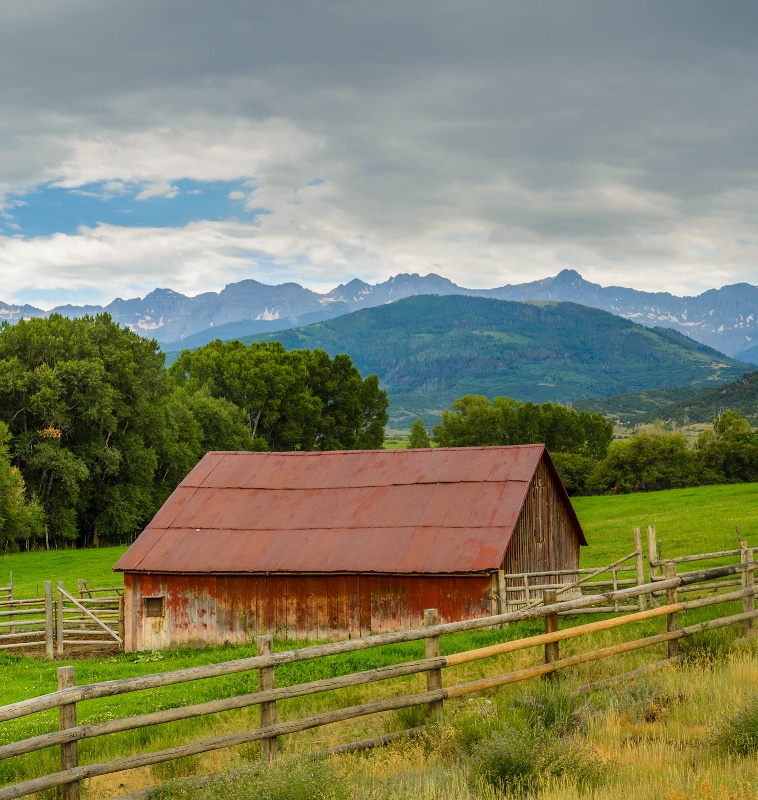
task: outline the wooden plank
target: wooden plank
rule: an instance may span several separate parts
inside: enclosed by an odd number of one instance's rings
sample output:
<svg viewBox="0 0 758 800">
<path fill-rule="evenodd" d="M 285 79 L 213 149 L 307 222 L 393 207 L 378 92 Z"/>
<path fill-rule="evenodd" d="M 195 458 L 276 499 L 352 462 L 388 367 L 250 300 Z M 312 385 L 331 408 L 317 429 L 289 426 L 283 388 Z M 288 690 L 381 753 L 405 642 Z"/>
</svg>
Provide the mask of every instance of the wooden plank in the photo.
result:
<svg viewBox="0 0 758 800">
<path fill-rule="evenodd" d="M 56 623 L 56 655 L 61 658 L 63 654 L 63 639 L 64 635 L 63 628 L 64 609 L 63 582 L 58 580 L 57 585 Z"/>
<path fill-rule="evenodd" d="M 285 576 L 285 593 L 286 613 L 284 631 L 285 638 L 290 639 L 298 639 L 298 620 L 299 614 L 298 609 L 299 605 L 298 576 L 294 574 Z"/>
<path fill-rule="evenodd" d="M 336 639 L 343 640 L 348 638 L 349 631 L 348 622 L 348 613 L 349 604 L 347 576 L 343 574 L 339 574 L 329 581 L 334 583 L 335 588 L 336 630 Z"/>
<path fill-rule="evenodd" d="M 278 638 L 286 638 L 287 624 L 287 584 L 288 576 L 284 575 L 269 576 L 274 584 L 276 601 L 275 607 L 276 611 L 276 621 L 274 631 L 274 635 Z"/>
<path fill-rule="evenodd" d="M 328 593 L 329 589 L 327 576 L 323 575 L 313 577 L 316 588 L 318 619 L 318 639 L 326 639 L 330 638 L 329 612 L 328 603 Z"/>
<path fill-rule="evenodd" d="M 191 587 L 189 575 L 173 575 L 166 579 L 165 591 L 167 608 L 166 612 L 169 617 L 169 622 L 171 626 L 170 639 L 176 646 L 187 646 L 196 634 L 194 628 L 194 617 L 190 608 L 191 603 L 190 598 L 195 586 Z"/>
<path fill-rule="evenodd" d="M 346 612 L 347 634 L 348 638 L 357 637 L 361 636 L 360 629 L 360 580 L 357 574 L 346 575 L 347 591 L 347 607 Z"/>
<path fill-rule="evenodd" d="M 339 640 L 338 627 L 339 606 L 338 599 L 338 589 L 337 580 L 335 575 L 326 575 L 327 587 L 326 601 L 327 611 L 327 637 L 333 640 Z"/>
<path fill-rule="evenodd" d="M 306 583 L 305 622 L 305 637 L 312 640 L 318 640 L 319 636 L 319 603 L 318 596 L 319 586 L 317 577 L 312 575 L 307 575 L 305 578 Z"/>
<path fill-rule="evenodd" d="M 358 575 L 359 585 L 359 612 L 360 636 L 365 637 L 370 636 L 372 632 L 371 625 L 371 577 L 366 575 Z"/>
</svg>

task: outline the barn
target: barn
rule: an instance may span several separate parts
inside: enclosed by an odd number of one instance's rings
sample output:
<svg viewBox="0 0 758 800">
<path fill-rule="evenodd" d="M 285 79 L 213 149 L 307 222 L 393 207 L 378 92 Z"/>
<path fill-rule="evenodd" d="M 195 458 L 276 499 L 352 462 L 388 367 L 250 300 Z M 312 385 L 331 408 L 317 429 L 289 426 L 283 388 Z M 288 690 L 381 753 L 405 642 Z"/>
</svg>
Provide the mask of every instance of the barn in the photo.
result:
<svg viewBox="0 0 758 800">
<path fill-rule="evenodd" d="M 180 485 L 116 565 L 125 580 L 125 648 L 130 651 L 245 642 L 263 631 L 287 638 L 340 639 L 421 626 L 424 608 L 439 608 L 441 622 L 486 616 L 498 612 L 498 574 L 579 568 L 579 547 L 587 542 L 545 445 L 407 450 L 272 453 L 209 452 Z"/>
</svg>

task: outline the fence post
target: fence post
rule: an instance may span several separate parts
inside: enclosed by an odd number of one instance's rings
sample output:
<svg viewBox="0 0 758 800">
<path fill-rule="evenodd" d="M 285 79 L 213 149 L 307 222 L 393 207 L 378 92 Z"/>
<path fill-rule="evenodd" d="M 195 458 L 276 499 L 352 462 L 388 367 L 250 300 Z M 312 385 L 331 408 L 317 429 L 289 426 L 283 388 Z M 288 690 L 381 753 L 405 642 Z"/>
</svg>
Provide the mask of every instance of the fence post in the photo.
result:
<svg viewBox="0 0 758 800">
<path fill-rule="evenodd" d="M 78 766 L 78 741 L 61 744 L 61 769 L 66 770 Z M 60 730 L 65 730 L 76 726 L 76 702 L 60 706 Z M 58 686 L 59 690 L 76 686 L 75 679 L 74 666 L 58 667 L 57 674 Z M 62 800 L 80 800 L 80 782 L 77 780 L 62 787 Z"/>
<path fill-rule="evenodd" d="M 634 534 L 634 543 L 636 552 L 635 561 L 637 586 L 644 585 L 645 581 L 644 566 L 644 559 L 642 545 L 641 530 L 639 526 L 635 526 L 633 530 Z M 639 611 L 645 611 L 647 607 L 647 597 L 644 595 L 638 595 Z"/>
<path fill-rule="evenodd" d="M 753 564 L 754 553 L 746 547 L 741 547 L 741 564 L 745 566 L 741 576 L 743 589 L 753 589 L 755 581 L 754 573 L 750 568 Z M 755 608 L 755 596 L 751 594 L 742 598 L 742 604 L 743 612 L 752 612 Z M 754 628 L 754 619 L 748 619 L 743 622 L 743 636 L 747 637 L 751 634 Z"/>
<path fill-rule="evenodd" d="M 432 669 L 427 672 L 427 691 L 434 691 L 442 688 L 442 671 L 440 667 L 436 669 Z M 440 656 L 440 636 L 434 636 L 425 639 L 425 658 L 435 658 Z M 439 614 L 438 609 L 424 609 L 424 627 L 429 627 L 439 624 Z M 428 707 L 429 715 L 438 718 L 442 715 L 443 703 L 442 699 L 428 703 Z"/>
<path fill-rule="evenodd" d="M 10 614 L 8 618 L 9 626 L 9 633 L 13 635 L 16 631 L 14 622 L 15 622 L 14 608 L 13 583 L 12 571 L 9 574 L 9 583 L 7 589 L 7 599 L 10 604 L 9 606 Z"/>
<path fill-rule="evenodd" d="M 678 612 L 667 614 L 667 631 L 672 632 L 678 630 Z M 671 659 L 678 657 L 679 653 L 679 643 L 678 639 L 673 639 L 668 641 L 668 658 Z M 677 586 L 666 589 L 666 604 L 671 605 L 677 603 Z M 676 565 L 670 561 L 665 564 L 665 579 L 676 578 Z"/>
<path fill-rule="evenodd" d="M 63 581 L 58 581 L 57 585 L 58 589 L 57 596 L 56 613 L 57 623 L 56 627 L 57 639 L 56 646 L 58 656 L 62 656 L 64 647 L 64 598 L 61 590 L 63 589 L 64 583 Z"/>
<path fill-rule="evenodd" d="M 45 632 L 46 658 L 54 659 L 54 617 L 53 606 L 52 581 L 44 581 L 45 601 Z"/>
<path fill-rule="evenodd" d="M 559 642 L 553 642 L 545 645 L 545 663 L 549 664 L 559 659 Z M 545 633 L 550 633 L 558 631 L 558 617 L 557 612 L 544 616 Z M 543 606 L 554 605 L 557 601 L 557 591 L 554 589 L 543 589 Z M 555 672 L 547 674 L 546 678 L 553 683 L 557 683 L 559 675 Z"/>
<path fill-rule="evenodd" d="M 656 529 L 654 525 L 649 525 L 647 529 L 648 547 L 648 559 L 649 581 L 651 584 L 657 575 L 657 571 L 654 563 L 658 558 L 657 546 Z M 650 594 L 651 607 L 656 608 L 659 604 L 652 591 Z"/>
<path fill-rule="evenodd" d="M 276 701 L 260 702 L 260 727 L 265 727 L 276 724 Z M 261 739 L 261 747 L 263 759 L 268 762 L 275 761 L 278 755 L 278 747 L 277 736 Z M 259 668 L 259 689 L 263 691 L 273 689 L 275 685 L 275 667 Z M 273 653 L 273 636 L 269 634 L 256 637 L 257 655 L 268 655 Z"/>
<path fill-rule="evenodd" d="M 497 578 L 498 582 L 499 612 L 501 614 L 507 613 L 509 609 L 508 598 L 506 587 L 505 570 L 499 568 Z"/>
<path fill-rule="evenodd" d="M 84 599 L 85 591 L 85 581 L 82 579 L 78 579 L 78 594 L 80 601 Z M 79 617 L 80 622 L 79 625 L 80 630 L 85 630 L 85 617 L 84 613 L 80 610 Z"/>
<path fill-rule="evenodd" d="M 124 595 L 120 595 L 118 601 L 118 634 L 122 643 L 121 648 L 125 651 L 125 599 Z"/>
</svg>

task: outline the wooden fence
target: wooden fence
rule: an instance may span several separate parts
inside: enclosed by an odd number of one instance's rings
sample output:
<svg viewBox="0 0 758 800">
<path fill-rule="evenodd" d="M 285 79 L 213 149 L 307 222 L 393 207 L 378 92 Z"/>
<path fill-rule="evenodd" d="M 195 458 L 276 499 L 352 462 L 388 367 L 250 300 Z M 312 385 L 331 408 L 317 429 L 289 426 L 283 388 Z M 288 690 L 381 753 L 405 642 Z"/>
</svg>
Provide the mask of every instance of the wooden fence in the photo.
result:
<svg viewBox="0 0 758 800">
<path fill-rule="evenodd" d="M 271 636 L 258 637 L 258 656 L 239 660 L 76 687 L 72 666 L 58 669 L 59 691 L 0 707 L 0 723 L 56 708 L 60 709 L 60 730 L 0 746 L 0 760 L 52 747 L 61 747 L 61 770 L 0 789 L 0 800 L 9 800 L 62 785 L 64 800 L 78 799 L 81 780 L 261 740 L 265 759 L 276 758 L 277 737 L 381 712 L 426 704 L 431 715 L 439 714 L 446 700 L 532 678 L 550 675 L 562 669 L 663 643 L 667 646 L 666 658 L 638 670 L 582 687 L 585 692 L 679 660 L 679 639 L 707 629 L 740 624 L 744 635 L 751 634 L 756 616 L 753 553 L 745 551 L 741 563 L 677 575 L 675 563 L 665 563 L 662 581 L 557 602 L 555 588 L 544 590 L 544 605 L 475 620 L 438 624 L 436 610 L 427 610 L 423 628 L 273 653 Z M 260 707 L 260 727 L 156 751 L 146 752 L 101 763 L 78 765 L 78 741 L 256 705 Z M 259 671 L 258 692 L 86 725 L 76 723 L 76 707 L 78 702 L 255 670 Z M 275 689 L 276 666 L 392 644 L 424 640 L 425 658 L 330 678 Z M 426 672 L 426 691 L 340 708 L 306 717 L 277 722 L 276 701 Z M 538 618 L 544 619 L 546 633 L 441 657 L 440 636 Z M 443 669 L 535 647 L 542 648 L 543 655 L 534 666 L 455 685 L 443 685 Z M 666 626 L 660 633 L 562 657 L 559 642 L 660 617 Z M 665 592 L 665 605 L 560 630 L 559 614 L 630 600 L 656 592 Z M 743 610 L 699 624 L 680 628 L 679 613 L 730 601 L 741 602 Z M 677 594 L 691 585 L 705 590 L 714 582 L 733 576 L 740 577 L 740 589 L 684 601 Z M 351 745 L 371 745 L 371 741 Z"/>
<path fill-rule="evenodd" d="M 498 609 L 502 613 L 537 606 L 542 602 L 542 592 L 546 589 L 555 589 L 560 597 L 567 599 L 607 590 L 615 590 L 664 579 L 664 566 L 669 563 L 680 565 L 711 561 L 732 559 L 739 563 L 746 550 L 755 556 L 758 547 L 749 547 L 743 539 L 739 527 L 737 531 L 740 547 L 716 552 L 696 554 L 664 559 L 661 543 L 657 539 L 656 525 L 647 527 L 647 557 L 643 552 L 641 527 L 633 528 L 635 550 L 606 566 L 591 569 L 587 568 L 511 574 L 500 572 L 499 577 Z M 643 611 L 648 607 L 656 607 L 665 592 L 661 590 L 639 595 L 624 602 L 614 601 L 613 606 L 586 608 L 574 613 L 593 614 L 626 611 Z M 739 579 L 725 578 L 714 591 L 740 584 Z M 689 586 L 681 591 L 698 591 L 698 586 Z"/>
<path fill-rule="evenodd" d="M 87 589 L 85 581 L 79 580 L 79 597 L 74 597 L 65 590 L 63 582 L 59 581 L 55 592 L 51 580 L 44 583 L 44 597 L 19 599 L 13 597 L 12 579 L 6 595 L 0 589 L 0 650 L 44 648 L 47 657 L 64 656 L 66 646 L 99 645 L 114 643 L 123 648 L 124 612 L 123 590 L 112 587 L 105 589 Z M 111 593 L 104 597 L 94 597 L 104 593 Z"/>
</svg>

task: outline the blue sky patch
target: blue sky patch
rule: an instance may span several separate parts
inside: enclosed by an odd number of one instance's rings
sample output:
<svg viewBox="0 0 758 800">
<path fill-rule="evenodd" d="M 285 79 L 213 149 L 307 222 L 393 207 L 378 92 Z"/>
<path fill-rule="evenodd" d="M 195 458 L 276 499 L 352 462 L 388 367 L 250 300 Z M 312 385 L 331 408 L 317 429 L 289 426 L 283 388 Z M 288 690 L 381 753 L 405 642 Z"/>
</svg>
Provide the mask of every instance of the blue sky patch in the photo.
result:
<svg viewBox="0 0 758 800">
<path fill-rule="evenodd" d="M 250 194 L 245 181 L 221 181 L 203 182 L 184 179 L 171 182 L 173 196 L 151 196 L 137 200 L 138 195 L 150 187 L 143 184 L 117 184 L 113 182 L 90 184 L 72 189 L 43 185 L 25 194 L 10 197 L 11 205 L 0 217 L 0 234 L 20 236 L 29 238 L 57 233 L 74 234 L 81 226 L 94 227 L 101 224 L 131 227 L 182 227 L 191 222 L 203 220 L 214 221 L 237 219 L 249 221 L 262 211 L 258 209 L 247 210 L 243 199 L 230 199 L 230 192 Z"/>
</svg>

